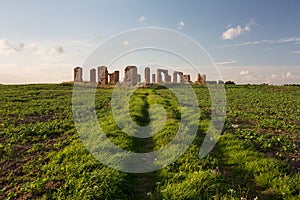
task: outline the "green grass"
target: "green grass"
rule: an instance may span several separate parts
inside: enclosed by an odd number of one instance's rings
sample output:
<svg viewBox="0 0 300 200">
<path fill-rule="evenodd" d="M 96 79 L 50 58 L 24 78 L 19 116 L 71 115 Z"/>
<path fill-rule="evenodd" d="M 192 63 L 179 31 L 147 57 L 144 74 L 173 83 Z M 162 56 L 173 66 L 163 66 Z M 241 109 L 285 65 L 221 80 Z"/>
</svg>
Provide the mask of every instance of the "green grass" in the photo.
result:
<svg viewBox="0 0 300 200">
<path fill-rule="evenodd" d="M 0 199 L 26 198 L 33 199 L 239 199 L 243 198 L 250 199 L 300 199 L 299 147 L 300 117 L 300 87 L 294 86 L 226 86 L 227 102 L 227 115 L 223 134 L 211 153 L 202 159 L 198 157 L 200 147 L 207 131 L 211 114 L 210 107 L 209 92 L 205 86 L 194 86 L 197 95 L 200 108 L 198 130 L 197 135 L 189 149 L 173 163 L 157 171 L 143 174 L 132 174 L 118 171 L 103 165 L 88 152 L 78 137 L 73 120 L 72 109 L 72 86 L 68 85 L 38 85 L 0 85 Z M 170 90 L 161 88 L 141 88 L 135 91 L 130 100 L 130 116 L 140 126 L 151 125 L 159 132 L 152 137 L 145 139 L 133 137 L 120 130 L 113 118 L 110 105 L 112 89 L 97 89 L 95 105 L 99 122 L 110 140 L 121 148 L 137 152 L 148 152 L 164 148 L 173 138 L 178 130 L 182 111 L 178 102 Z M 151 113 L 159 110 L 158 103 L 165 109 L 165 115 L 155 116 L 154 121 L 150 121 Z M 167 120 L 165 124 L 160 123 L 165 119 Z"/>
</svg>

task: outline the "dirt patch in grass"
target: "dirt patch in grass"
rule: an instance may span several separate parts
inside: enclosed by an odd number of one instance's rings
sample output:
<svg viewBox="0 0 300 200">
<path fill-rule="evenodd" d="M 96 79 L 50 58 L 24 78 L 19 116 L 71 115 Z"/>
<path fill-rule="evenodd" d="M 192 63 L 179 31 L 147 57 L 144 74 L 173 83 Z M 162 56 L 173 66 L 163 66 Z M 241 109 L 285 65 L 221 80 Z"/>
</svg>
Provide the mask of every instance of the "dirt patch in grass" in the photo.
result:
<svg viewBox="0 0 300 200">
<path fill-rule="evenodd" d="M 35 162 L 39 162 L 36 164 L 41 166 L 49 162 L 49 160 L 46 155 L 49 152 L 60 150 L 53 145 L 60 142 L 62 142 L 64 146 L 68 144 L 67 135 L 60 135 L 56 136 L 52 136 L 39 142 L 44 148 L 40 149 L 29 151 L 34 148 L 35 143 L 31 142 L 26 142 L 22 144 L 17 144 L 12 147 L 14 153 L 13 158 L 9 159 L 2 160 L 0 163 L 1 168 L 0 175 L 0 188 L 2 188 L 0 195 L 0 199 L 6 199 L 9 195 L 14 194 L 14 198 L 19 199 L 28 199 L 32 198 L 32 194 L 28 192 L 21 192 L 21 188 L 27 183 L 32 181 L 38 176 L 40 176 L 41 169 L 37 167 L 33 167 L 29 173 L 28 170 L 23 168 L 30 163 Z M 49 190 L 54 190 L 60 186 L 62 182 L 59 181 L 55 182 L 50 182 L 46 183 L 45 188 Z"/>
<path fill-rule="evenodd" d="M 22 122 L 22 123 L 27 124 L 39 122 L 45 122 L 53 119 L 57 117 L 56 116 L 54 112 L 49 112 L 51 113 L 48 113 L 40 115 L 32 115 L 25 117 L 25 118 Z"/>
</svg>

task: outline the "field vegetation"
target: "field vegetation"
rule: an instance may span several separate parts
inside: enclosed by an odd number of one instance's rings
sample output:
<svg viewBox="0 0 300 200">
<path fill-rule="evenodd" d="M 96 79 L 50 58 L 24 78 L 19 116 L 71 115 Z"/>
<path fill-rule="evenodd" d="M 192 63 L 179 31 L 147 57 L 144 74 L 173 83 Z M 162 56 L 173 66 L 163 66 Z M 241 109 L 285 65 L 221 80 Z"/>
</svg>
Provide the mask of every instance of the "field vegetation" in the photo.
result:
<svg viewBox="0 0 300 200">
<path fill-rule="evenodd" d="M 210 154 L 203 158 L 199 158 L 199 150 L 209 126 L 211 113 L 211 106 L 209 92 L 206 86 L 192 86 L 197 95 L 200 109 L 197 135 L 189 149 L 175 162 L 159 170 L 149 173 L 137 174 L 121 172 L 105 166 L 91 155 L 81 141 L 76 131 L 72 111 L 72 85 L 64 84 L 39 84 L 35 85 L 0 85 L 1 96 L 0 101 L 0 199 L 231 199 L 300 199 L 300 149 L 299 145 L 300 137 L 300 86 L 234 85 L 226 85 L 227 105 L 226 118 L 223 131 L 218 142 Z M 130 106 L 130 114 L 133 120 L 140 125 L 146 125 L 150 124 L 149 109 L 151 105 L 160 104 L 165 108 L 167 121 L 158 133 L 150 138 L 143 139 L 130 136 L 119 129 L 114 120 L 111 109 L 111 100 L 112 88 L 97 88 L 95 106 L 99 122 L 110 140 L 115 144 L 124 149 L 136 152 L 149 152 L 163 148 L 171 141 L 178 129 L 181 116 L 180 106 L 173 93 L 165 87 L 155 88 L 138 88 L 131 97 Z"/>
</svg>

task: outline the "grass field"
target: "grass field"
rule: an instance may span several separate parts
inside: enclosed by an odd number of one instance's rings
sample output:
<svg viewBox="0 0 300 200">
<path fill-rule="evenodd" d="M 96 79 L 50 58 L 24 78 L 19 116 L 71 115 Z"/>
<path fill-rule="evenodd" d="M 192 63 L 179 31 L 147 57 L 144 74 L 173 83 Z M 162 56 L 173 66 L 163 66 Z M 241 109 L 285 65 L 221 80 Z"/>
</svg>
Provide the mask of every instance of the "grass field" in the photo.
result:
<svg viewBox="0 0 300 200">
<path fill-rule="evenodd" d="M 118 171 L 105 166 L 95 159 L 86 149 L 80 140 L 74 125 L 72 111 L 72 85 L 39 84 L 37 85 L 0 85 L 1 96 L 0 101 L 0 199 L 244 199 L 300 199 L 300 149 L 299 145 L 300 137 L 300 86 L 274 86 L 260 85 L 226 86 L 227 104 L 227 115 L 223 132 L 218 142 L 210 154 L 201 160 L 198 156 L 199 150 L 210 122 L 210 99 L 208 89 L 204 86 L 193 86 L 198 98 L 201 111 L 197 135 L 189 149 L 177 161 L 158 171 L 141 174 L 133 174 Z M 164 106 L 167 116 L 167 122 L 159 133 L 150 138 L 144 139 L 132 137 L 121 131 L 115 123 L 111 111 L 110 104 L 112 89 L 106 88 L 97 89 L 96 98 L 96 109 L 99 122 L 111 141 L 123 149 L 139 152 L 148 152 L 162 148 L 170 142 L 178 128 L 178 124 L 180 120 L 180 108 L 174 96 L 168 89 L 160 88 L 141 88 L 135 91 L 130 104 L 131 117 L 141 126 L 149 123 L 148 105 L 160 104 Z"/>
</svg>

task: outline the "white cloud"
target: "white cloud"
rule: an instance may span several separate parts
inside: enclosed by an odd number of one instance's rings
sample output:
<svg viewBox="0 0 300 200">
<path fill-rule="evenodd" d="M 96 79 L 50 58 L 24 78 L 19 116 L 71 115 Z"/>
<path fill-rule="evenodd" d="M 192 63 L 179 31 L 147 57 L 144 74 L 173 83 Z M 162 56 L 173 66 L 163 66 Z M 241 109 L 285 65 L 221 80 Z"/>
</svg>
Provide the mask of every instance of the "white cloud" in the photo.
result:
<svg viewBox="0 0 300 200">
<path fill-rule="evenodd" d="M 144 24 L 144 23 L 147 18 L 145 16 L 141 16 L 138 20 L 138 22 L 142 24 L 143 26 Z"/>
<path fill-rule="evenodd" d="M 185 24 L 182 20 L 179 22 L 178 22 L 177 26 L 178 24 L 178 29 L 181 30 L 185 25 Z"/>
<path fill-rule="evenodd" d="M 222 39 L 225 40 L 230 39 L 230 40 L 240 35 L 243 31 L 244 30 L 240 27 L 242 26 L 238 26 L 234 28 L 230 28 L 222 34 Z"/>
<path fill-rule="evenodd" d="M 239 75 L 245 75 L 249 73 L 250 72 L 245 70 L 244 72 L 244 70 L 239 73 L 241 74 Z"/>
<path fill-rule="evenodd" d="M 129 44 L 129 42 L 128 41 L 124 41 L 122 42 L 123 46 L 128 46 Z"/>
<path fill-rule="evenodd" d="M 228 27 L 226 31 L 222 33 L 222 39 L 225 40 L 231 40 L 239 36 L 243 33 L 250 32 L 252 27 L 252 26 L 256 25 L 255 21 L 253 20 L 251 21 L 247 24 L 245 25 L 247 26 L 243 27 L 240 25 L 239 25 L 235 27 Z"/>
</svg>

